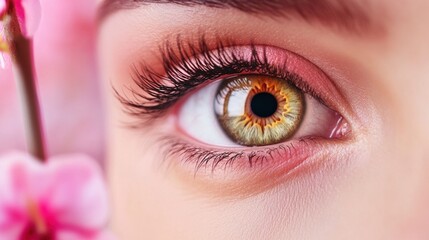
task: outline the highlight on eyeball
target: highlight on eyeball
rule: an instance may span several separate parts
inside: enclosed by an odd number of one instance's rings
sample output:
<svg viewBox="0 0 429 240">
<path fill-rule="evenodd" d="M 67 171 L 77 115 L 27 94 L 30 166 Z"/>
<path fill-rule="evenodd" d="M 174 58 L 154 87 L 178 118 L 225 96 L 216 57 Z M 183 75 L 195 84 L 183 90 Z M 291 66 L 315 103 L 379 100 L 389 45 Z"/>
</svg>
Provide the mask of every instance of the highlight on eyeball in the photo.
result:
<svg viewBox="0 0 429 240">
<path fill-rule="evenodd" d="M 135 240 L 146 239 L 213 240 L 218 239 L 245 240 L 341 240 L 346 239 L 391 240 L 429 240 L 429 137 L 427 97 L 429 87 L 429 20 L 429 0 L 412 0 L 402 5 L 398 1 L 376 0 L 84 0 L 65 1 L 44 0 L 0 0 L 0 240 Z"/>
</svg>

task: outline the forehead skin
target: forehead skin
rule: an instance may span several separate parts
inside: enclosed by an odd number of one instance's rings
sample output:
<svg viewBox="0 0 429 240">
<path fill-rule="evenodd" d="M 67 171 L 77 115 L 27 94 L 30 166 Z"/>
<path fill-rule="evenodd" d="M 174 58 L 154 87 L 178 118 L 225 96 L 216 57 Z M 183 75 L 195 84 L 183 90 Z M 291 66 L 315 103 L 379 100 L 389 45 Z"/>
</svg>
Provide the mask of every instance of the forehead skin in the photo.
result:
<svg viewBox="0 0 429 240">
<path fill-rule="evenodd" d="M 169 4 L 151 4 L 130 10 L 121 10 L 107 17 L 100 26 L 100 68 L 107 86 L 105 90 L 108 97 L 110 142 L 109 153 L 109 175 L 113 189 L 114 217 L 113 221 L 116 231 L 126 239 L 156 238 L 169 239 L 393 239 L 422 239 L 429 234 L 427 227 L 429 216 L 429 189 L 426 184 L 429 180 L 429 114 L 427 96 L 429 89 L 429 31 L 427 26 L 429 2 L 424 0 L 414 0 L 402 5 L 399 1 L 373 0 L 369 11 L 384 13 L 375 16 L 375 21 L 387 21 L 386 33 L 381 37 L 352 35 L 298 19 L 277 19 L 254 16 L 232 9 L 215 9 L 203 7 L 186 7 Z M 126 117 L 111 93 L 111 86 L 130 85 L 129 66 L 142 58 L 150 64 L 158 65 L 157 50 L 160 42 L 179 33 L 197 35 L 201 29 L 233 37 L 244 43 L 251 37 L 260 43 L 285 48 L 306 58 L 319 67 L 337 82 L 355 110 L 361 128 L 355 129 L 359 140 L 353 145 L 354 155 L 344 162 L 325 162 L 316 168 L 309 168 L 312 174 L 302 174 L 270 191 L 249 198 L 229 200 L 201 196 L 195 180 L 185 180 L 158 170 L 153 162 L 160 154 L 150 148 L 150 132 L 136 133 L 116 126 Z M 149 149 L 143 153 L 140 149 Z"/>
</svg>

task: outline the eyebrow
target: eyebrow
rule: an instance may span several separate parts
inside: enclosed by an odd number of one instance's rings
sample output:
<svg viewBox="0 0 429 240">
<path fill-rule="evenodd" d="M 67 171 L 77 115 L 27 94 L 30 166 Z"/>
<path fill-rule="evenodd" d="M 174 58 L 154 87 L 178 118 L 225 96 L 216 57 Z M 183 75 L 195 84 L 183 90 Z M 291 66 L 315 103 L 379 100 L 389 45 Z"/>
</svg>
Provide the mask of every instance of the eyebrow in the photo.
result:
<svg viewBox="0 0 429 240">
<path fill-rule="evenodd" d="M 105 0 L 99 10 L 99 19 L 103 19 L 107 16 L 119 10 L 126 9 L 132 9 L 151 4 L 173 4 L 190 7 L 203 6 L 211 8 L 224 9 L 232 8 L 246 13 L 251 14 L 275 18 L 284 18 L 289 19 L 296 18 L 300 18 L 310 23 L 319 23 L 332 29 L 341 30 L 359 35 L 363 33 L 382 33 L 384 28 L 371 17 L 370 6 L 363 6 L 362 3 L 355 0 Z"/>
</svg>

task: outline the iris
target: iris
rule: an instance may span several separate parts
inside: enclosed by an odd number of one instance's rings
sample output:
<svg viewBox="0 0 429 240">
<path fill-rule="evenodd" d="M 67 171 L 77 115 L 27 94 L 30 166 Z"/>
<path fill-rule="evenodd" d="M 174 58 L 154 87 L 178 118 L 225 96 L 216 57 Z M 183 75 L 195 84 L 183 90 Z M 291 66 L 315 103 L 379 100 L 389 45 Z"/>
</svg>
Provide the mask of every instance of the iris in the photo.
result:
<svg viewBox="0 0 429 240">
<path fill-rule="evenodd" d="M 295 133 L 302 121 L 305 108 L 304 94 L 293 85 L 289 84 L 286 80 L 263 75 L 242 75 L 240 76 L 227 79 L 220 85 L 215 98 L 214 106 L 217 118 L 225 133 L 235 142 L 241 145 L 248 146 L 260 146 L 269 145 L 285 141 Z"/>
</svg>

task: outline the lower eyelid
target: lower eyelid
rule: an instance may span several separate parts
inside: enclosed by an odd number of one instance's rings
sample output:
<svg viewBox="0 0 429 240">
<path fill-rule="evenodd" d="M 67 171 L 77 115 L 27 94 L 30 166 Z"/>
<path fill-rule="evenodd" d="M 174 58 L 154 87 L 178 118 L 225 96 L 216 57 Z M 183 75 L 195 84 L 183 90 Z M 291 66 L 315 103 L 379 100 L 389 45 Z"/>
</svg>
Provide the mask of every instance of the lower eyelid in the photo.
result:
<svg viewBox="0 0 429 240">
<path fill-rule="evenodd" d="M 309 166 L 315 164 L 322 164 L 327 159 L 333 160 L 339 156 L 338 151 L 338 147 L 342 145 L 341 151 L 347 151 L 346 141 L 342 140 L 310 139 L 303 139 L 280 144 L 274 146 L 253 148 L 241 151 L 227 152 L 220 149 L 206 148 L 208 146 L 196 146 L 191 143 L 184 141 L 182 137 L 176 137 L 166 136 L 160 138 L 160 144 L 165 151 L 165 159 L 170 169 L 173 169 L 175 174 L 187 181 L 191 181 L 191 186 L 202 186 L 196 192 L 201 194 L 220 195 L 226 197 L 235 197 L 239 196 L 244 197 L 265 191 L 283 182 L 287 182 L 289 178 L 305 169 L 305 166 Z M 218 163 L 216 159 L 223 155 L 229 155 L 229 158 L 225 158 Z"/>
</svg>

